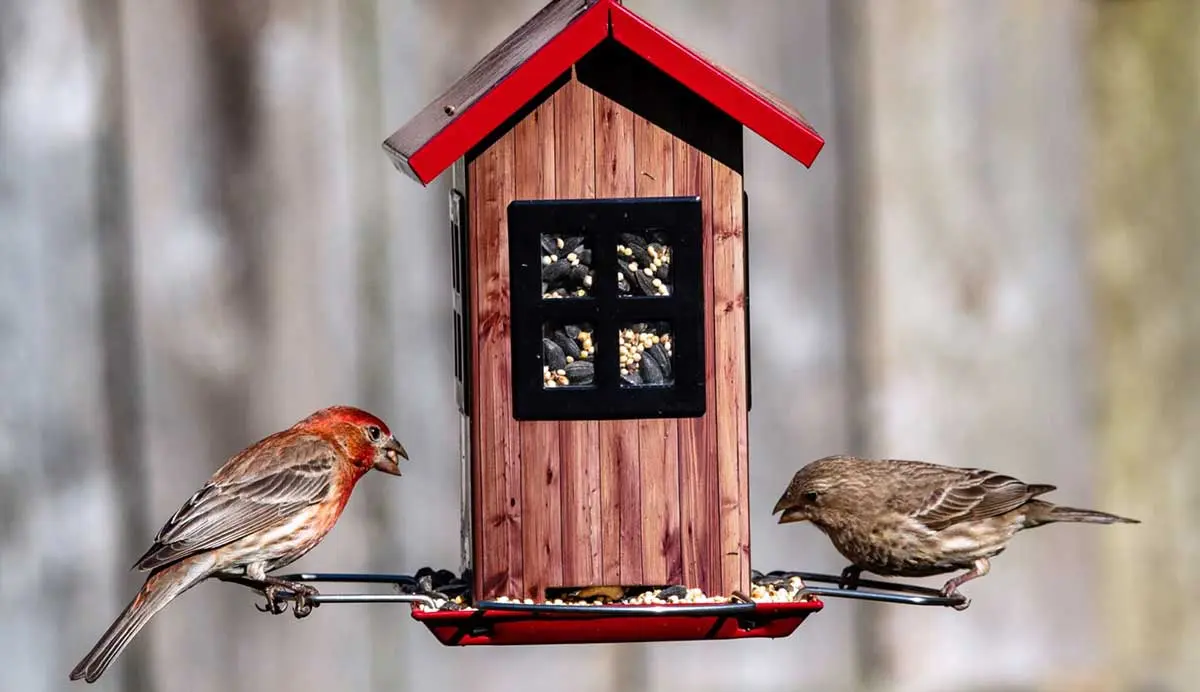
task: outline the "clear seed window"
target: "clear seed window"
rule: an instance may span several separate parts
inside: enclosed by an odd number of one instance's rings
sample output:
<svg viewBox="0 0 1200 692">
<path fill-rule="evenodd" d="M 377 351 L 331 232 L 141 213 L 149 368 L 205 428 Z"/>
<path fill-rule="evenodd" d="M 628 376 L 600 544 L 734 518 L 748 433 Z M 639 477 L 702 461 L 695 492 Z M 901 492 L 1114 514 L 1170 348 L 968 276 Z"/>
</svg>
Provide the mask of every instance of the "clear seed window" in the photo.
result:
<svg viewBox="0 0 1200 692">
<path fill-rule="evenodd" d="M 672 358 L 673 346 L 671 342 L 671 329 L 669 323 L 637 323 L 623 327 L 619 334 L 619 361 L 622 387 L 653 386 L 657 385 L 670 386 L 674 381 Z"/>
<path fill-rule="evenodd" d="M 594 277 L 591 267 L 593 258 L 584 236 L 565 236 L 561 234 L 542 234 L 541 239 L 542 253 L 541 257 L 542 295 L 544 299 L 587 297 L 591 296 Z"/>
<path fill-rule="evenodd" d="M 666 234 L 660 231 L 652 231 L 644 234 L 620 233 L 617 249 L 619 271 L 617 277 L 617 285 L 618 293 L 623 296 L 670 296 L 670 269 L 671 253 Z"/>
<path fill-rule="evenodd" d="M 587 323 L 558 326 L 547 322 L 543 327 L 542 350 L 543 388 L 570 387 L 594 387 L 595 364 L 595 346 L 592 335 L 593 327 Z"/>
<path fill-rule="evenodd" d="M 698 197 L 636 199 L 515 201 L 509 207 L 514 415 L 521 420 L 555 420 L 687 417 L 704 415 L 704 319 L 701 209 Z"/>
</svg>

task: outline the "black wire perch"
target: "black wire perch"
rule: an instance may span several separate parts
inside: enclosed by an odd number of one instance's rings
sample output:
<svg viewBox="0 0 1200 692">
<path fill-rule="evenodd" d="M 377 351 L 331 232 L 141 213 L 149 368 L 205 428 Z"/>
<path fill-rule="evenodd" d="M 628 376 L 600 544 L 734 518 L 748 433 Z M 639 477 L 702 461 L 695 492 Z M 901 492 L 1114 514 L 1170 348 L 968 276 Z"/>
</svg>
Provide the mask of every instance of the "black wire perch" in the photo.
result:
<svg viewBox="0 0 1200 692">
<path fill-rule="evenodd" d="M 313 606 L 328 604 L 367 603 L 411 604 L 418 603 L 430 609 L 438 609 L 436 598 L 448 601 L 456 595 L 454 588 L 435 590 L 428 580 L 416 576 L 396 574 L 334 573 L 299 573 L 281 576 L 282 580 L 301 583 L 384 584 L 392 586 L 398 593 L 317 593 L 305 596 L 305 601 Z M 296 593 L 284 589 L 277 596 L 278 600 L 296 602 Z M 234 583 L 240 583 L 258 591 L 254 582 L 237 579 L 226 579 Z M 303 616 L 297 611 L 297 617 Z"/>
<path fill-rule="evenodd" d="M 435 574 L 432 570 L 424 569 L 416 575 L 347 573 L 305 573 L 286 575 L 282 579 L 304 583 L 381 584 L 391 585 L 398 593 L 356 593 L 316 594 L 306 597 L 314 605 L 334 603 L 384 603 L 407 604 L 419 603 L 430 609 L 437 609 L 439 600 L 443 602 L 442 609 L 458 609 L 465 607 L 452 601 L 461 594 L 469 603 L 469 575 L 459 579 L 444 569 Z M 801 592 L 824 598 L 840 598 L 906 605 L 952 607 L 960 610 L 969 600 L 961 594 L 946 597 L 937 589 L 902 583 L 860 579 L 848 586 L 844 577 L 810 572 L 777 570 L 765 574 L 755 571 L 752 580 L 756 585 L 784 585 L 794 577 L 799 577 L 805 585 Z M 582 607 L 592 614 L 598 612 L 591 606 L 536 604 L 538 610 L 549 612 L 572 612 Z M 531 609 L 530 605 L 490 602 L 476 603 L 474 607 L 501 610 L 512 608 Z M 618 610 L 649 614 L 649 608 L 613 608 L 613 615 Z M 294 593 L 284 591 L 278 596 L 282 600 L 294 600 Z M 732 602 L 724 607 L 740 605 Z M 832 586 L 818 586 L 813 584 L 827 584 Z"/>
<path fill-rule="evenodd" d="M 755 583 L 770 584 L 785 583 L 793 577 L 799 577 L 805 585 L 802 591 L 822 598 L 841 598 L 907 605 L 948 607 L 961 609 L 970 601 L 960 593 L 947 597 L 937 589 L 909 584 L 873 580 L 855 579 L 852 585 L 847 586 L 845 577 L 803 571 L 774 571 L 763 575 L 755 573 Z M 810 586 L 814 584 L 831 584 L 835 586 Z"/>
</svg>

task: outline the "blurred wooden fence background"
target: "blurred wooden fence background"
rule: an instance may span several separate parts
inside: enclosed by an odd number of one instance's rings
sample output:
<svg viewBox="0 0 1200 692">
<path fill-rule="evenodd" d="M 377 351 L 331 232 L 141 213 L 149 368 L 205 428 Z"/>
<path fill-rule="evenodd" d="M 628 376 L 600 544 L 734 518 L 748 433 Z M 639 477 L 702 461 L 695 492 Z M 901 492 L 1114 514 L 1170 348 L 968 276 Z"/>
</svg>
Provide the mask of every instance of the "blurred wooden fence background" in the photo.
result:
<svg viewBox="0 0 1200 692">
<path fill-rule="evenodd" d="M 833 603 L 788 640 L 739 643 L 486 650 L 444 650 L 399 607 L 329 606 L 304 622 L 256 614 L 250 593 L 207 584 L 160 615 L 98 687 L 111 690 L 740 690 L 1191 690 L 1200 678 L 1200 145 L 1200 3 L 1170 0 L 1108 1 L 628 0 L 632 9 L 798 105 L 830 142 L 811 172 L 747 133 L 747 186 L 754 200 L 752 485 L 754 566 L 837 571 L 842 563 L 815 529 L 775 526 L 767 511 L 795 468 L 819 455 L 847 451 L 990 467 L 1061 486 L 1060 498 L 1144 518 L 1139 528 L 1056 527 L 1023 537 L 970 592 L 975 604 L 965 613 Z M 321 406 L 340 401 L 378 410 L 399 434 L 415 459 L 403 480 L 380 478 L 363 489 L 327 543 L 296 566 L 303 569 L 409 571 L 426 564 L 458 568 L 458 483 L 444 183 L 423 189 L 389 168 L 381 140 L 535 10 L 543 0 L 179 0 L 170 4 L 111 0 L 0 0 L 0 689 L 30 691 L 67 689 L 66 674 L 141 583 L 127 568 L 163 521 L 231 452 Z"/>
</svg>

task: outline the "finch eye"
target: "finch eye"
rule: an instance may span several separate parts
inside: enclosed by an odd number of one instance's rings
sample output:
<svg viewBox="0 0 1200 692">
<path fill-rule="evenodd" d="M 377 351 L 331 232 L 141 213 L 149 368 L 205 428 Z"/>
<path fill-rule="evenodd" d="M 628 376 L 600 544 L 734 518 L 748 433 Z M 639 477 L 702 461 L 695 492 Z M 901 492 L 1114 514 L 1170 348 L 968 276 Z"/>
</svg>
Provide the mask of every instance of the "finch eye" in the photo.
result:
<svg viewBox="0 0 1200 692">
<path fill-rule="evenodd" d="M 803 494 L 803 499 L 807 502 L 811 503 L 815 502 L 818 498 L 818 493 L 815 491 L 808 491 Z"/>
<path fill-rule="evenodd" d="M 372 425 L 367 427 L 367 434 L 371 441 L 378 441 L 381 437 L 382 433 L 381 429 L 377 426 Z"/>
</svg>

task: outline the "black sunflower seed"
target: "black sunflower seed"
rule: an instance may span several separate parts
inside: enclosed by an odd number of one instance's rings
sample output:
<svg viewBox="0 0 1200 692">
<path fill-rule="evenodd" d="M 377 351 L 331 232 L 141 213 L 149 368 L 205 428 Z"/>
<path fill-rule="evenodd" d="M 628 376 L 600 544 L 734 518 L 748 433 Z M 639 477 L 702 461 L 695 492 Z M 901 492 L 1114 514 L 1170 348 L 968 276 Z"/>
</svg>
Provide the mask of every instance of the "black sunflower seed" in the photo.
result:
<svg viewBox="0 0 1200 692">
<path fill-rule="evenodd" d="M 550 339 L 543 338 L 543 350 L 544 364 L 549 367 L 551 371 L 555 371 L 566 368 L 565 355 L 562 350 L 555 342 Z"/>
<path fill-rule="evenodd" d="M 571 338 L 562 331 L 555 331 L 552 336 L 554 343 L 558 345 L 562 350 L 564 356 L 569 356 L 574 359 L 579 359 L 580 355 L 580 347 L 577 341 Z"/>
<path fill-rule="evenodd" d="M 644 358 L 646 353 L 654 360 L 661 370 L 664 378 L 670 378 L 672 375 L 672 368 L 670 358 L 661 344 L 653 344 L 650 348 L 645 351 Z"/>
<path fill-rule="evenodd" d="M 681 599 L 687 597 L 687 588 L 682 585 L 672 585 L 660 590 L 655 596 L 660 599 L 666 600 L 673 596 Z"/>
<path fill-rule="evenodd" d="M 643 295 L 650 296 L 658 295 L 658 289 L 653 284 L 652 279 L 643 272 L 639 270 L 634 275 L 636 284 Z"/>
<path fill-rule="evenodd" d="M 618 235 L 620 243 L 632 249 L 639 248 L 644 251 L 646 248 L 646 240 L 641 236 L 630 233 L 622 233 Z"/>
<path fill-rule="evenodd" d="M 548 283 L 552 284 L 557 282 L 567 275 L 570 269 L 570 265 L 568 261 L 564 259 L 560 259 L 556 261 L 544 266 L 542 270 L 542 280 Z"/>
<path fill-rule="evenodd" d="M 663 371 L 654 358 L 641 357 L 639 371 L 642 381 L 646 384 L 653 385 L 662 384 L 664 381 Z"/>
<path fill-rule="evenodd" d="M 589 268 L 581 263 L 570 267 L 568 277 L 572 284 L 579 287 L 585 287 L 585 280 L 590 274 Z"/>
<path fill-rule="evenodd" d="M 585 360 L 577 361 L 567 364 L 565 368 L 566 375 L 571 384 L 576 385 L 582 385 L 591 384 L 594 379 L 594 363 Z"/>
<path fill-rule="evenodd" d="M 564 256 L 569 253 L 573 252 L 582 245 L 585 237 L 579 236 L 566 238 L 565 237 L 563 246 L 558 254 Z"/>
</svg>

